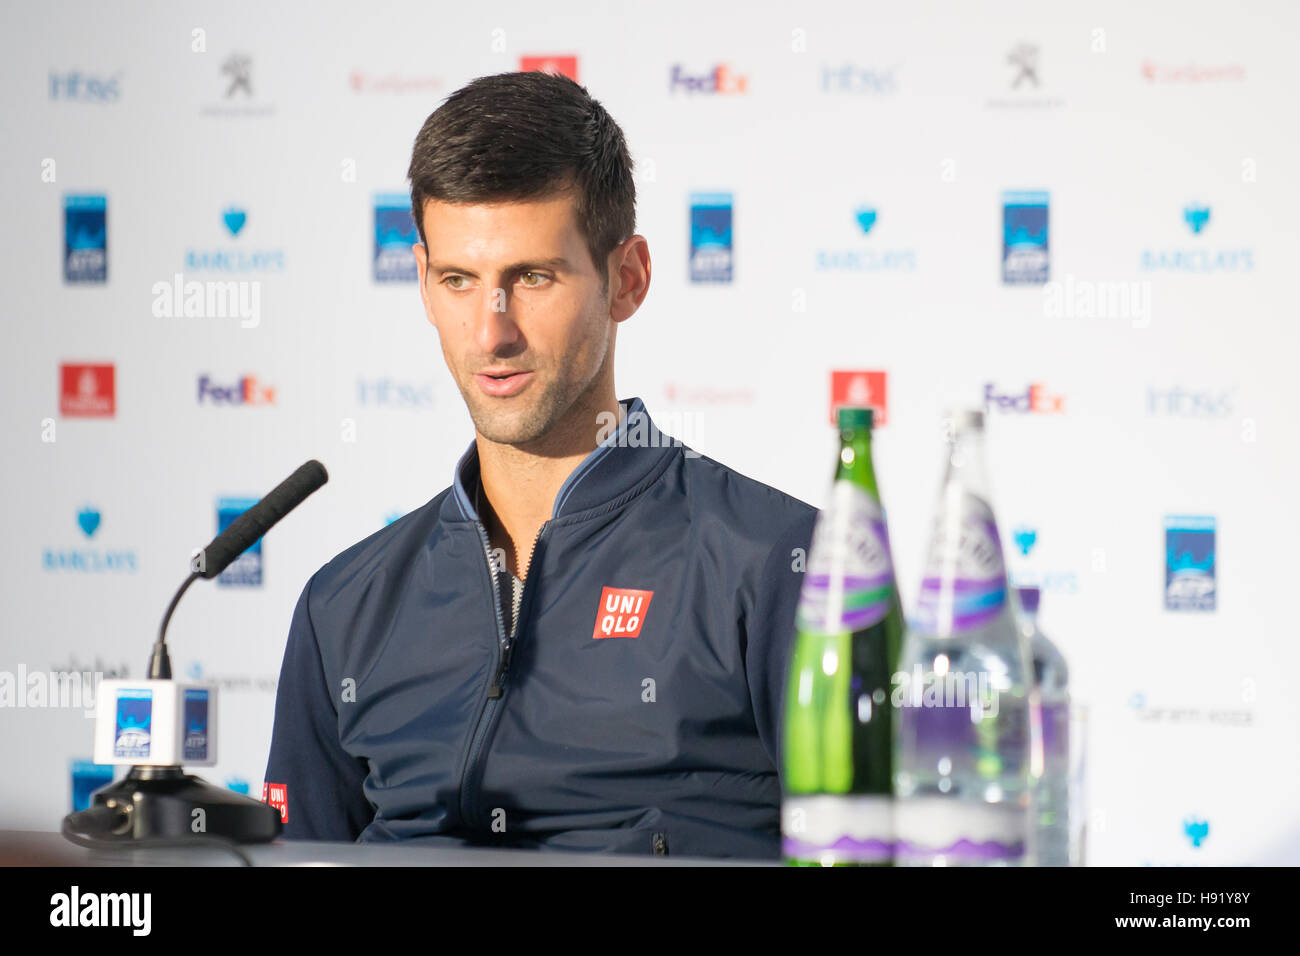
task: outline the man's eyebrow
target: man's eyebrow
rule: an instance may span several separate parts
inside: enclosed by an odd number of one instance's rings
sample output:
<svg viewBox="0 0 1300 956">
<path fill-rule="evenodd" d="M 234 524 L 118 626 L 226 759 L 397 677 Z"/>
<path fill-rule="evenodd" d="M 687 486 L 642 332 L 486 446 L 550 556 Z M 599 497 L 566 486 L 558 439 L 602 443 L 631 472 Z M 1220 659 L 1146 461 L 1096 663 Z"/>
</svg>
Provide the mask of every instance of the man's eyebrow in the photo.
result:
<svg viewBox="0 0 1300 956">
<path fill-rule="evenodd" d="M 569 269 L 570 264 L 563 256 L 537 260 L 525 260 L 508 265 L 502 270 L 506 275 L 538 269 L 548 269 L 560 271 Z M 442 275 L 448 273 L 454 273 L 478 278 L 478 274 L 472 270 L 449 263 L 435 262 L 430 262 L 428 268 L 434 275 Z"/>
</svg>

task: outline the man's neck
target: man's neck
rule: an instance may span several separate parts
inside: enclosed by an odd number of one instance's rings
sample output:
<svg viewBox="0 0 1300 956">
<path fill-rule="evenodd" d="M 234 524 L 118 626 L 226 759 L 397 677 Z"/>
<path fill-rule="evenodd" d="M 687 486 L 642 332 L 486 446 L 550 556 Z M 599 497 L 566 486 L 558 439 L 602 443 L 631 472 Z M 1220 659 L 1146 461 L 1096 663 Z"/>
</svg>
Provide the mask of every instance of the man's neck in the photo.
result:
<svg viewBox="0 0 1300 956">
<path fill-rule="evenodd" d="M 480 516 L 486 525 L 492 546 L 504 550 L 508 568 L 520 579 L 526 578 L 532 555 L 532 547 L 543 523 L 551 517 L 556 496 L 564 482 L 574 470 L 595 448 L 601 413 L 610 412 L 621 421 L 618 401 L 611 396 L 605 401 L 577 402 L 564 421 L 545 436 L 544 442 L 527 448 L 490 442 L 478 434 L 476 441 L 480 467 Z"/>
</svg>

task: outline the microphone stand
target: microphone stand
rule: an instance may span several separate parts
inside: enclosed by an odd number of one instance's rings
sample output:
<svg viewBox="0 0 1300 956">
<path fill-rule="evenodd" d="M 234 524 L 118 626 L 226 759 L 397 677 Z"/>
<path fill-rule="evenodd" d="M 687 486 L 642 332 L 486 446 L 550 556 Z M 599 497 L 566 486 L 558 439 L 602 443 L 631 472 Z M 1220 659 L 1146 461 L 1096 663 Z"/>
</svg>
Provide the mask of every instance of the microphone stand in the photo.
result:
<svg viewBox="0 0 1300 956">
<path fill-rule="evenodd" d="M 232 849 L 245 863 L 252 864 L 233 844 L 269 842 L 281 834 L 281 815 L 277 809 L 252 798 L 212 784 L 195 775 L 184 773 L 181 766 L 135 766 L 123 780 L 95 791 L 91 808 L 65 816 L 61 833 L 72 842 L 91 847 L 133 847 L 190 846 L 211 843 Z M 166 627 L 182 595 L 200 574 L 194 571 L 181 585 L 167 609 L 148 665 L 148 679 L 169 680 L 173 678 L 165 640 Z"/>
<path fill-rule="evenodd" d="M 156 766 L 133 765 L 125 779 L 95 791 L 91 808 L 65 815 L 61 833 L 71 842 L 92 848 L 215 845 L 231 851 L 249 866 L 252 861 L 238 848 L 239 843 L 265 843 L 282 833 L 281 811 L 267 804 L 185 773 L 180 765 Z M 165 612 L 147 670 L 150 680 L 172 680 L 172 672 L 165 642 L 166 628 L 179 601 L 196 577 L 213 578 L 285 515 L 329 480 L 321 462 L 310 460 L 237 519 L 198 554 L 190 574 L 177 591 Z"/>
</svg>

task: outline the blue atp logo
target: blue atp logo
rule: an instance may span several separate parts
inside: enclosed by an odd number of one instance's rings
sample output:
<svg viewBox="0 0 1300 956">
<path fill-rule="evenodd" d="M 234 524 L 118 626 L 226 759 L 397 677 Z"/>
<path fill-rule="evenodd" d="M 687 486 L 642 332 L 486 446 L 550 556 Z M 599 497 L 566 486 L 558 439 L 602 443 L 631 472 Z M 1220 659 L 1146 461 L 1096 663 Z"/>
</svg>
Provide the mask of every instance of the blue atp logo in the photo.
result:
<svg viewBox="0 0 1300 956">
<path fill-rule="evenodd" d="M 1185 207 L 1183 215 L 1186 223 L 1193 233 L 1199 235 L 1208 223 L 1210 218 L 1210 207 L 1192 204 Z"/>
<path fill-rule="evenodd" d="M 86 505 L 77 515 L 78 523 L 82 531 L 88 538 L 92 537 L 99 526 L 101 518 L 100 512 Z"/>
<path fill-rule="evenodd" d="M 1193 848 L 1199 848 L 1204 840 L 1209 836 L 1209 823 L 1204 819 L 1188 818 L 1183 821 L 1183 831 Z"/>
<path fill-rule="evenodd" d="M 1035 545 L 1037 536 L 1035 529 L 1024 526 L 1020 526 L 1015 529 L 1013 533 L 1013 540 L 1023 556 L 1027 557 Z"/>
<path fill-rule="evenodd" d="M 855 211 L 856 221 L 864 234 L 869 234 L 877 220 L 877 213 L 876 209 L 869 207 L 862 207 Z"/>
<path fill-rule="evenodd" d="M 244 226 L 246 222 L 246 212 L 233 206 L 226 209 L 223 213 L 223 221 L 226 227 L 232 236 L 237 236 Z"/>
</svg>

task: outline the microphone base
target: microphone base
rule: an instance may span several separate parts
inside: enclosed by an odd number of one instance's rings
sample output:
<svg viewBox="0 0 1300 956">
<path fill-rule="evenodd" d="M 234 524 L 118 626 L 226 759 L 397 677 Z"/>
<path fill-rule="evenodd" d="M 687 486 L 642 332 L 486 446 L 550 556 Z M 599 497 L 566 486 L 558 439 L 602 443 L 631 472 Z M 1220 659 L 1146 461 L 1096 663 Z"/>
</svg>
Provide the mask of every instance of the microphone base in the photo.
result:
<svg viewBox="0 0 1300 956">
<path fill-rule="evenodd" d="M 196 836 L 219 836 L 241 843 L 266 843 L 278 837 L 282 830 L 280 810 L 252 798 L 209 783 L 198 776 L 184 773 L 181 767 L 151 767 L 133 766 L 127 777 L 94 793 L 92 806 L 126 811 L 125 819 L 115 831 L 95 835 L 99 840 L 124 845 L 139 840 L 154 838 L 184 839 Z"/>
</svg>

